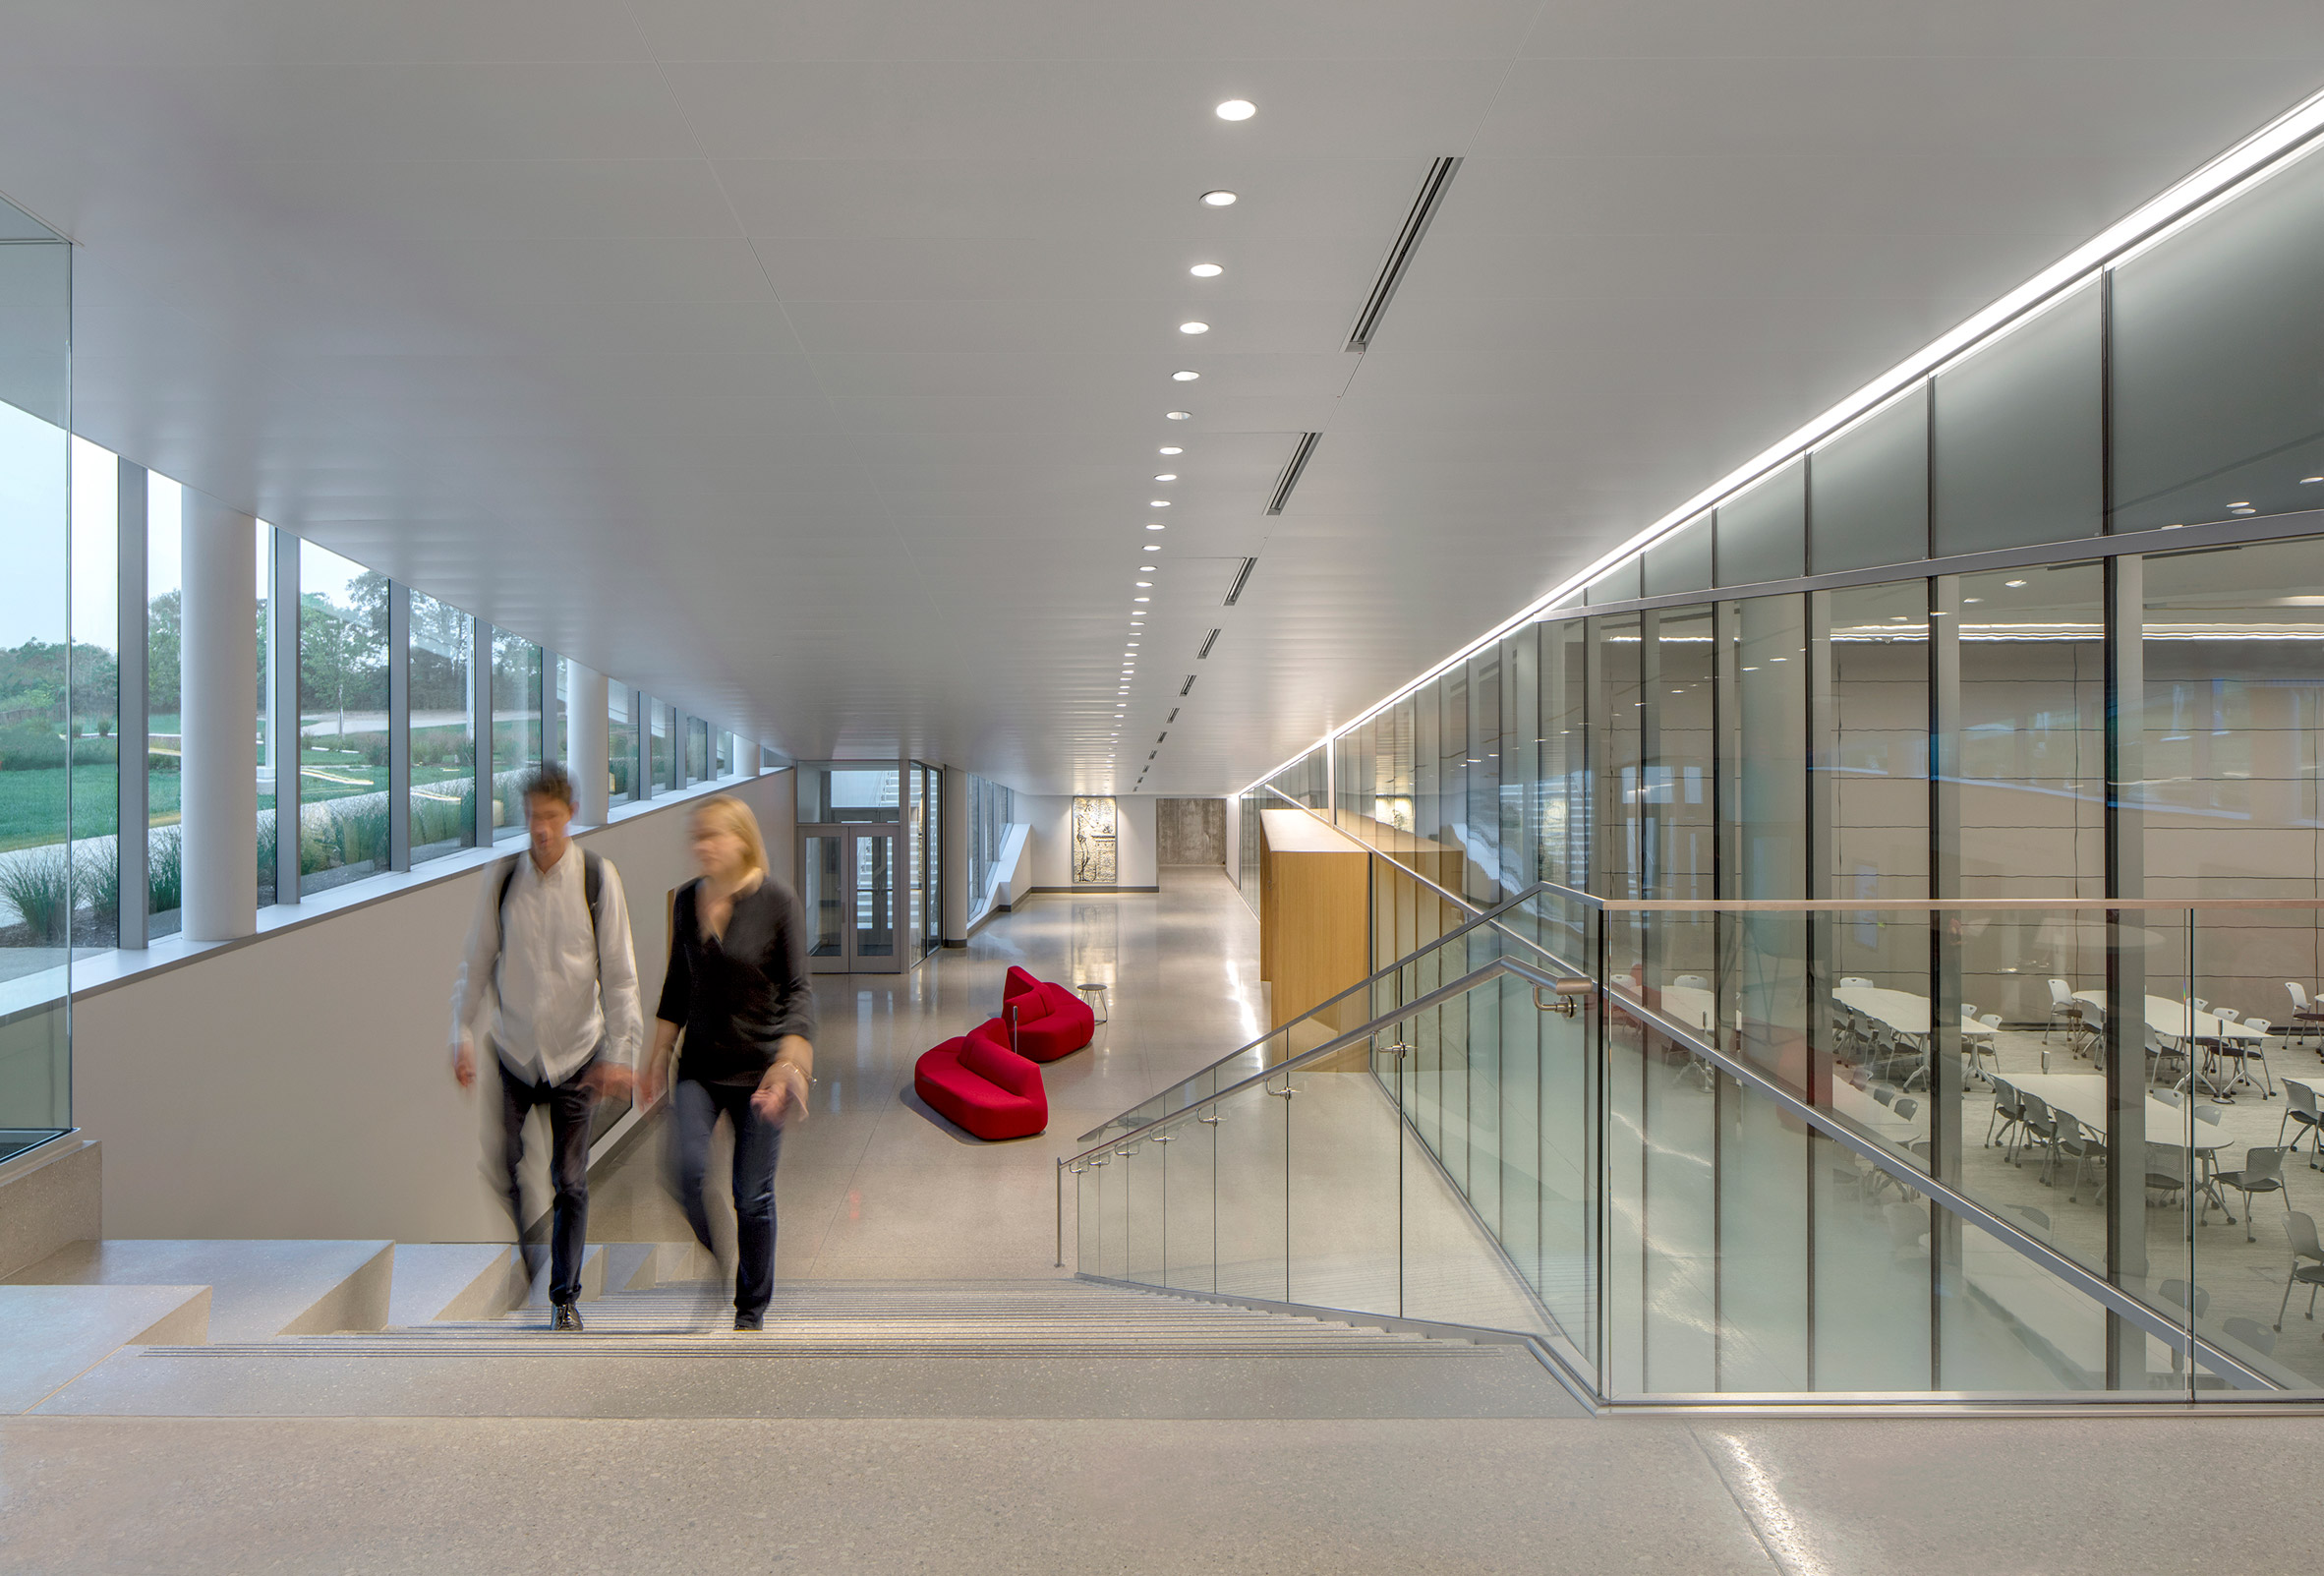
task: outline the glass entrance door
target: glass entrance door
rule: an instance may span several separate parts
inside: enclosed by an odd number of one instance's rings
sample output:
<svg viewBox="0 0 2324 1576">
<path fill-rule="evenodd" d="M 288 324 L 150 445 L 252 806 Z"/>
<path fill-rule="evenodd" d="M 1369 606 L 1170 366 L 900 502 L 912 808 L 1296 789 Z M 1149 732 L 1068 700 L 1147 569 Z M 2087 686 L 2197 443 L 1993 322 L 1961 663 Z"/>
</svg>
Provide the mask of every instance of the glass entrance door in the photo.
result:
<svg viewBox="0 0 2324 1576">
<path fill-rule="evenodd" d="M 901 940 L 901 911 L 896 825 L 849 825 L 802 829 L 800 853 L 801 901 L 807 915 L 810 971 L 840 973 L 900 971 L 906 962 Z"/>
</svg>

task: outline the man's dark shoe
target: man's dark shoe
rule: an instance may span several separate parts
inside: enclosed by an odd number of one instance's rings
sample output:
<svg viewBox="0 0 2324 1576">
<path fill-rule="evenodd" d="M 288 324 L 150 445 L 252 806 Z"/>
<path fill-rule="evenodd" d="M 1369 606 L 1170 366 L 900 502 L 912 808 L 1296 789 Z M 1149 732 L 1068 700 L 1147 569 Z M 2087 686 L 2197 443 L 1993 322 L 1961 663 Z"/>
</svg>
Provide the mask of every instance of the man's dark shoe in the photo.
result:
<svg viewBox="0 0 2324 1576">
<path fill-rule="evenodd" d="M 763 1314 L 755 1313 L 737 1312 L 734 1317 L 734 1329 L 738 1331 L 760 1331 L 763 1327 Z"/>
<path fill-rule="evenodd" d="M 583 1324 L 576 1306 L 571 1303 L 561 1303 L 554 1306 L 552 1321 L 552 1329 L 562 1332 L 582 1332 Z"/>
</svg>

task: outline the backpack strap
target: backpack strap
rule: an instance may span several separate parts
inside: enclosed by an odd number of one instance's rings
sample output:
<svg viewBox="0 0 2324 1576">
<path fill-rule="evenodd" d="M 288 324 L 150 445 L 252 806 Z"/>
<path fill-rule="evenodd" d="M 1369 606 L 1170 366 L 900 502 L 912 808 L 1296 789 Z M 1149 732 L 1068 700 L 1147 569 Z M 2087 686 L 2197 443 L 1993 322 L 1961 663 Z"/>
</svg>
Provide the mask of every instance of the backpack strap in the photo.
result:
<svg viewBox="0 0 2324 1576">
<path fill-rule="evenodd" d="M 584 891 L 594 941 L 599 933 L 599 913 L 603 889 L 603 862 L 599 855 L 583 849 Z M 526 856 L 521 853 L 510 857 L 504 862 L 497 892 L 496 906 L 503 938 L 505 933 L 505 905 L 521 860 Z"/>
</svg>

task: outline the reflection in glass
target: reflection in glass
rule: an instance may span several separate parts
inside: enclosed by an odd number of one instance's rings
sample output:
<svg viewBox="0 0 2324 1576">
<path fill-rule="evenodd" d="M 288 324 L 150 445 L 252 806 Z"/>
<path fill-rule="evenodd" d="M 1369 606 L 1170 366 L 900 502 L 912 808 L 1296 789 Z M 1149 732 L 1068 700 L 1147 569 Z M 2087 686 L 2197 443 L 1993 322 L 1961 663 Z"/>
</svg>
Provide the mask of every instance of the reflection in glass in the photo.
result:
<svg viewBox="0 0 2324 1576">
<path fill-rule="evenodd" d="M 390 857 L 388 789 L 387 674 L 389 581 L 383 576 L 312 543 L 300 542 L 299 683 L 300 883 L 302 894 L 320 891 L 388 869 Z"/>
<path fill-rule="evenodd" d="M 525 826 L 525 812 L 518 789 L 524 775 L 541 763 L 543 750 L 543 653 L 541 648 L 498 629 L 493 630 L 493 755 L 494 787 L 493 825 L 494 838 L 521 834 Z"/>
</svg>

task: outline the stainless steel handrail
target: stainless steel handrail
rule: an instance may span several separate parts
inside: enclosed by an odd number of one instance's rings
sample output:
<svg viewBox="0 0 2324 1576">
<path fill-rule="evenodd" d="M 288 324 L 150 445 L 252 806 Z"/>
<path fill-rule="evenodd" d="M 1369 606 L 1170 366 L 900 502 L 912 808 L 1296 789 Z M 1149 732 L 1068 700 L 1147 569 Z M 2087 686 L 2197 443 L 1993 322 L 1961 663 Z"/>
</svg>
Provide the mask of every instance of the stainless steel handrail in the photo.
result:
<svg viewBox="0 0 2324 1576">
<path fill-rule="evenodd" d="M 1599 991 L 1601 1011 L 1618 1010 L 1671 1039 L 1890 1176 L 1896 1183 L 1932 1199 L 2145 1332 L 2169 1343 L 2186 1343 L 2190 1357 L 2245 1387 L 2279 1390 L 2275 1382 L 2214 1346 L 2189 1327 L 2175 1324 L 2115 1285 L 1990 1210 L 1955 1188 L 1911 1165 L 1881 1142 L 1858 1133 L 1830 1112 L 1813 1105 L 1748 1063 L 1739 1061 L 1637 998 Z M 1386 1027 L 1507 974 L 1543 989 L 1557 990 L 1564 981 L 1510 959 L 1496 959 L 1462 977 L 1293 1058 L 1262 1071 L 1205 1098 L 1059 1162 L 1077 1176 L 1083 1164 L 1104 1151 L 1120 1152 L 1164 1129 L 1201 1119 L 1244 1091 L 1290 1075 L 1379 1033 Z"/>
</svg>

